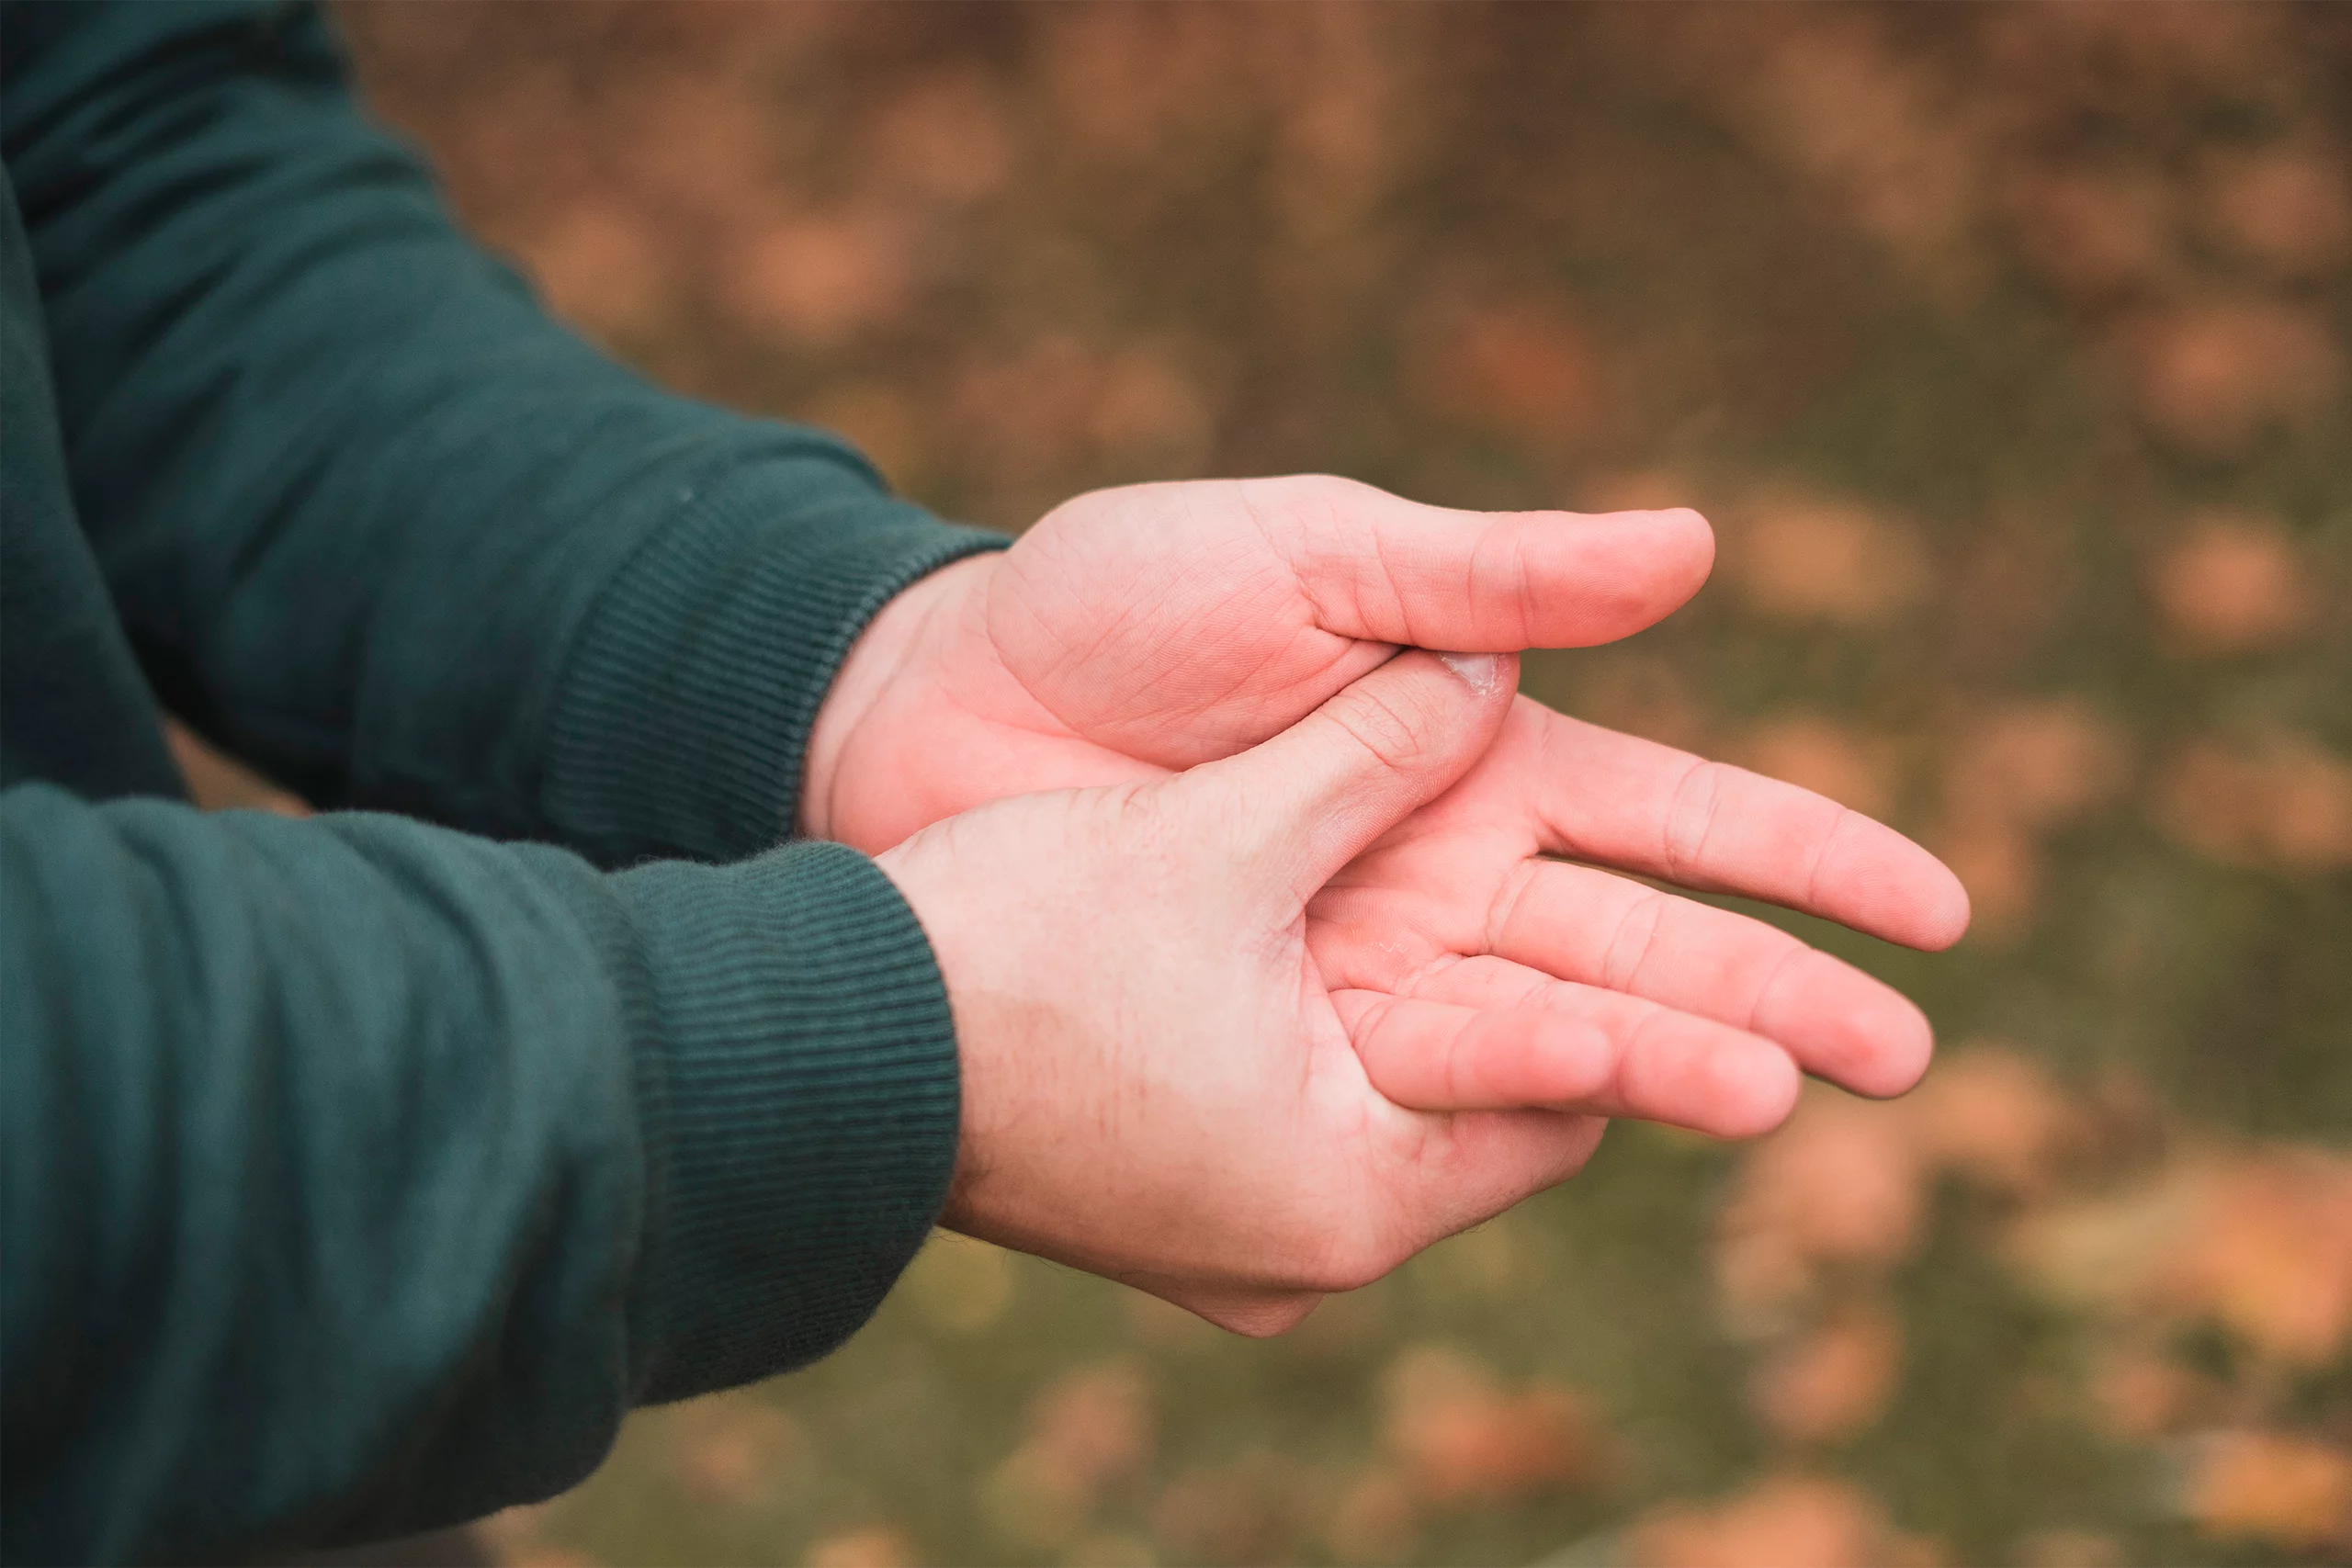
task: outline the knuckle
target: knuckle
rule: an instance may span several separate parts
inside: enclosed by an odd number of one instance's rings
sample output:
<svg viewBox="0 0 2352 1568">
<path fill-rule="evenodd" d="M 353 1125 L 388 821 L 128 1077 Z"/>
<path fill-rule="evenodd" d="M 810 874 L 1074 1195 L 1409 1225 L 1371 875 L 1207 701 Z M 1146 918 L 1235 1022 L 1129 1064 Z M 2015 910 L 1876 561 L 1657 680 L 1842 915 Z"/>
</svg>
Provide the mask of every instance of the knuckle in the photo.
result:
<svg viewBox="0 0 2352 1568">
<path fill-rule="evenodd" d="M 1716 814 L 1725 766 L 1720 762 L 1695 759 L 1674 790 L 1667 815 L 1662 857 L 1669 874 L 1679 878 L 1702 861 Z"/>
<path fill-rule="evenodd" d="M 1435 720 L 1427 704 L 1398 694 L 1358 689 L 1331 711 L 1334 722 L 1367 752 L 1385 766 L 1396 770 L 1409 765 L 1427 750 Z"/>
</svg>

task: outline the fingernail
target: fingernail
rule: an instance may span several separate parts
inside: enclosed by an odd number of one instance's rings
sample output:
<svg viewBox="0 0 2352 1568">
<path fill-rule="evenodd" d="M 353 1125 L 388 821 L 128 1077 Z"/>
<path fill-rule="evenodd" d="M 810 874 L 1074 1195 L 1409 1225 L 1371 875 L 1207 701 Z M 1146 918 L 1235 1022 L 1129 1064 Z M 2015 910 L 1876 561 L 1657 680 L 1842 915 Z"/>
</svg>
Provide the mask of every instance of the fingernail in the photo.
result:
<svg viewBox="0 0 2352 1568">
<path fill-rule="evenodd" d="M 1440 652 L 1436 655 L 1445 666 L 1480 695 L 1489 694 L 1496 688 L 1499 676 L 1499 660 L 1495 654 Z"/>
</svg>

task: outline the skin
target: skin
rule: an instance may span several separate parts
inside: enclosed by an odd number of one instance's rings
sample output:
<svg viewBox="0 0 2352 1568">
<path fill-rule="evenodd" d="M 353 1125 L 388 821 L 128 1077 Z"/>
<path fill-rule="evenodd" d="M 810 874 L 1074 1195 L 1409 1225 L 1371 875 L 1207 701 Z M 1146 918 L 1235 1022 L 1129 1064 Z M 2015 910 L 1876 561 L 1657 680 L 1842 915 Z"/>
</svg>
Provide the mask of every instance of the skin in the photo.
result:
<svg viewBox="0 0 2352 1568">
<path fill-rule="evenodd" d="M 1058 507 L 1004 554 L 962 561 L 913 586 L 879 615 L 847 660 L 813 730 L 800 828 L 877 853 L 931 933 L 956 1016 L 967 1107 L 951 1224 L 1136 1283 L 1246 1332 L 1287 1326 L 1325 1290 L 1348 1288 L 1582 1166 L 1606 1116 L 1634 1115 L 1739 1137 L 1778 1125 L 1808 1072 L 1871 1096 L 1902 1093 L 1926 1070 L 1932 1037 L 1918 1010 L 1885 986 L 1761 922 L 1658 891 L 1615 872 L 1784 903 L 1915 947 L 1946 947 L 1966 928 L 1966 896 L 1941 863 L 1894 831 L 1804 790 L 1577 721 L 1515 694 L 1518 650 L 1608 642 L 1657 621 L 1694 593 L 1713 562 L 1713 535 L 1695 512 L 1471 513 L 1422 506 L 1345 480 L 1308 477 L 1094 491 Z M 1445 662 L 1405 646 L 1495 657 Z"/>
</svg>

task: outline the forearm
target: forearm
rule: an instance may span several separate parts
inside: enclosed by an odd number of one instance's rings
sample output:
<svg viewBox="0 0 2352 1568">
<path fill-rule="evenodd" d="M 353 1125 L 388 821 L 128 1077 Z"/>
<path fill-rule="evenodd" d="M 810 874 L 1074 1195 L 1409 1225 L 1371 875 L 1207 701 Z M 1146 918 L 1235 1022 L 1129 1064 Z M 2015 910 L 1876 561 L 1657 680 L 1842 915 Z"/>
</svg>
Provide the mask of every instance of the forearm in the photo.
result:
<svg viewBox="0 0 2352 1568">
<path fill-rule="evenodd" d="M 863 1319 L 928 1229 L 953 1162 L 957 1111 L 952 1026 L 922 933 L 871 863 L 833 847 L 797 847 L 725 869 L 673 863 L 610 876 L 560 851 L 503 847 L 390 818 L 333 817 L 300 822 L 145 803 L 95 807 L 38 787 L 0 800 L 0 1005 L 6 1008 L 6 1556 L 14 1562 L 220 1557 L 416 1529 L 558 1491 L 594 1465 L 628 1406 L 763 1376 L 822 1353 Z"/>
<path fill-rule="evenodd" d="M 35 248 L 76 500 L 133 641 L 170 705 L 320 801 L 389 807 L 503 836 L 556 839 L 609 863 L 662 854 L 732 857 L 773 842 L 788 824 L 808 722 L 844 649 L 873 612 L 903 584 L 988 539 L 944 527 L 888 495 L 856 454 L 823 434 L 732 415 L 656 390 L 546 319 L 520 283 L 454 230 L 415 160 L 354 111 L 326 29 L 305 7 L 214 5 L 16 9 L 7 17 L 6 152 Z"/>
</svg>

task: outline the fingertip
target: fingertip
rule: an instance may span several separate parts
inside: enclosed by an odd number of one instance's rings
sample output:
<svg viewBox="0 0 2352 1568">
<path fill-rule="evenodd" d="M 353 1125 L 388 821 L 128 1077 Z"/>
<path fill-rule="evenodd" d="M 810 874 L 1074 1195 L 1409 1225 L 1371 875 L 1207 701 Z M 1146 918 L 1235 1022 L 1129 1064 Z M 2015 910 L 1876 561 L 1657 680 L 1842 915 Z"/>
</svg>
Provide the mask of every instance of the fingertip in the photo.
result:
<svg viewBox="0 0 2352 1568">
<path fill-rule="evenodd" d="M 1547 568 L 1535 573 L 1535 585 L 1551 602 L 1539 604 L 1532 630 L 1544 647 L 1585 647 L 1616 640 L 1657 623 L 1686 604 L 1706 581 L 1715 558 L 1715 536 L 1704 517 L 1688 507 L 1594 513 L 1563 513 L 1568 527 L 1544 530 L 1541 546 Z"/>
<path fill-rule="evenodd" d="M 1717 542 L 1710 522 L 1697 510 L 1685 507 L 1657 510 L 1645 513 L 1661 535 L 1660 548 L 1693 573 L 1692 591 L 1709 576 L 1716 556 Z"/>
<path fill-rule="evenodd" d="M 1924 1077 L 1934 1054 L 1933 1028 L 1922 1009 L 1893 990 L 1882 990 L 1876 998 L 1858 1008 L 1847 1026 L 1856 1040 L 1851 1068 L 1836 1076 L 1836 1081 L 1852 1092 L 1872 1099 L 1893 1099 L 1911 1091 Z"/>
<path fill-rule="evenodd" d="M 1802 1089 L 1803 1076 L 1792 1058 L 1784 1050 L 1758 1042 L 1755 1048 L 1714 1052 L 1705 1069 L 1707 1095 L 1713 1110 L 1702 1129 L 1722 1139 L 1746 1139 L 1776 1130 L 1792 1113 Z"/>
<path fill-rule="evenodd" d="M 1821 897 L 1815 911 L 1883 939 L 1923 951 L 1940 952 L 1959 942 L 1972 918 L 1969 896 L 1956 875 L 1937 857 L 1900 832 L 1871 818 L 1848 812 L 1841 819 L 1839 839 L 1815 871 L 1813 881 Z"/>
<path fill-rule="evenodd" d="M 1936 886 L 1923 910 L 1921 939 L 1915 945 L 1925 951 L 1942 952 L 1956 944 L 1965 935 L 1973 918 L 1972 899 L 1963 883 L 1945 863 L 1930 857 L 1937 875 Z"/>
</svg>

